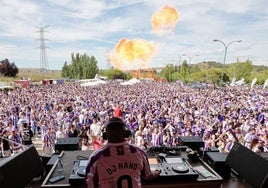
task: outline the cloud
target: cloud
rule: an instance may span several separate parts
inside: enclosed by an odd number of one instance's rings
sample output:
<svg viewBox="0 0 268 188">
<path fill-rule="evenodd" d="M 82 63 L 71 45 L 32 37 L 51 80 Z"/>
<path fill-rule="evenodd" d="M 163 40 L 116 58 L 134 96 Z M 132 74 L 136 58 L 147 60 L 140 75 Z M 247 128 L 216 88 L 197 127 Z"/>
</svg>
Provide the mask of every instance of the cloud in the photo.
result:
<svg viewBox="0 0 268 188">
<path fill-rule="evenodd" d="M 30 0 L 14 0 L 10 1 L 0 1 L 1 10 L 0 15 L 0 59 L 7 58 L 20 67 L 39 67 L 40 35 L 37 27 L 49 25 L 45 30 L 44 35 L 47 54 L 50 69 L 61 69 L 66 60 L 69 64 L 71 60 L 71 53 L 85 53 L 96 57 L 100 68 L 108 68 L 107 53 L 113 50 L 118 41 L 123 38 L 131 39 L 140 38 L 152 42 L 156 47 L 158 53 L 153 57 L 152 66 L 162 66 L 175 60 L 179 61 L 181 55 L 185 53 L 191 54 L 198 53 L 198 57 L 193 58 L 194 63 L 208 60 L 221 62 L 223 58 L 223 46 L 212 41 L 218 39 L 227 42 L 234 40 L 240 40 L 244 42 L 237 44 L 232 44 L 228 50 L 227 61 L 232 62 L 236 61 L 237 57 L 254 57 L 253 63 L 268 65 L 266 51 L 267 47 L 268 12 L 265 0 L 235 0 L 214 1 L 208 0 L 190 0 L 186 1 L 168 0 L 159 0 L 155 1 L 149 0 L 131 0 L 127 1 L 123 0 L 46 0 L 42 1 Z M 151 30 L 151 15 L 165 5 L 175 6 L 179 13 L 179 19 L 174 31 L 157 37 Z"/>
</svg>

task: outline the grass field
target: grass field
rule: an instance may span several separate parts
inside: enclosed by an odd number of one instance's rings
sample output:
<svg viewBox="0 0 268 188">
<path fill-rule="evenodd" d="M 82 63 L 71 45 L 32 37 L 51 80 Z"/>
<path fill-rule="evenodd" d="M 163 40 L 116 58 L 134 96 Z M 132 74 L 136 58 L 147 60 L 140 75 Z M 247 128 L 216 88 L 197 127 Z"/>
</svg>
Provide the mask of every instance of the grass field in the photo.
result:
<svg viewBox="0 0 268 188">
<path fill-rule="evenodd" d="M 54 79 L 61 78 L 61 71 L 57 70 L 52 70 L 45 72 L 40 72 L 40 69 L 30 68 L 21 68 L 20 67 L 19 72 L 17 75 L 17 77 L 13 78 L 0 76 L 0 81 L 3 82 L 10 83 L 14 81 L 15 80 L 19 80 L 22 78 L 26 79 L 29 78 L 34 82 L 38 82 L 45 79 Z"/>
</svg>

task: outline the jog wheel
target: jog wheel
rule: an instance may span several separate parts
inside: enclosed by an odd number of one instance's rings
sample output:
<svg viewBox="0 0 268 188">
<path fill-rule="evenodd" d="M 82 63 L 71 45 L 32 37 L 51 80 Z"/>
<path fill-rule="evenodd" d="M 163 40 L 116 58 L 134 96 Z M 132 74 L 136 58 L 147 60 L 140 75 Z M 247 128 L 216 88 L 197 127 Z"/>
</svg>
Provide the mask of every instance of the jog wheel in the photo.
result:
<svg viewBox="0 0 268 188">
<path fill-rule="evenodd" d="M 77 172 L 78 175 L 82 177 L 85 177 L 86 169 L 87 168 L 80 168 Z"/>
<path fill-rule="evenodd" d="M 182 164 L 175 164 L 177 165 L 173 165 L 172 168 L 175 172 L 180 173 L 185 173 L 189 172 L 189 168 L 188 168 Z"/>
</svg>

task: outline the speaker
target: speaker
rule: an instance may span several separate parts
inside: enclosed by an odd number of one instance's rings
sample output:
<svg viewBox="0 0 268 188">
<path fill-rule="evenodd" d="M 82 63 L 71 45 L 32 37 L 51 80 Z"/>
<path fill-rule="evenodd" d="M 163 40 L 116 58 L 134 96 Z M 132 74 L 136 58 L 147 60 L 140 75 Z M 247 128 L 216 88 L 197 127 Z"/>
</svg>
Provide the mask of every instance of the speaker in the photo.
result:
<svg viewBox="0 0 268 188">
<path fill-rule="evenodd" d="M 80 138 L 78 137 L 71 137 L 69 138 L 62 138 L 58 139 L 55 145 L 55 150 L 58 151 L 70 151 L 79 150 L 79 146 Z"/>
<path fill-rule="evenodd" d="M 212 151 L 213 152 L 207 151 L 204 155 L 204 161 L 218 173 L 222 178 L 226 179 L 230 178 L 231 169 L 226 163 L 227 153 L 218 152 Z"/>
<path fill-rule="evenodd" d="M 42 164 L 41 159 L 39 155 L 34 146 L 30 146 L 23 151 L 5 159 L 3 159 L 0 163 L 0 187 L 3 188 L 24 187 L 28 185 L 35 177 L 38 177 L 42 175 Z"/>
<path fill-rule="evenodd" d="M 199 151 L 200 148 L 204 147 L 204 142 L 200 137 L 196 136 L 180 136 L 178 140 L 178 145 L 181 146 L 187 146 L 193 150 Z"/>
<path fill-rule="evenodd" d="M 206 149 L 202 147 L 200 148 L 199 148 L 198 152 L 201 157 L 206 157 L 206 152 L 219 152 L 219 149 L 217 147 L 211 146 L 213 147 L 209 147 L 205 150 Z"/>
<path fill-rule="evenodd" d="M 212 147 L 208 147 L 208 151 L 211 152 L 219 152 L 219 149 L 217 147 L 213 146 Z"/>
<path fill-rule="evenodd" d="M 252 151 L 246 147 L 237 142 L 235 142 L 231 150 L 228 154 L 226 160 L 227 165 L 228 165 L 243 178 L 252 186 L 258 188 L 267 188 L 268 186 L 268 161 L 256 153 Z"/>
</svg>

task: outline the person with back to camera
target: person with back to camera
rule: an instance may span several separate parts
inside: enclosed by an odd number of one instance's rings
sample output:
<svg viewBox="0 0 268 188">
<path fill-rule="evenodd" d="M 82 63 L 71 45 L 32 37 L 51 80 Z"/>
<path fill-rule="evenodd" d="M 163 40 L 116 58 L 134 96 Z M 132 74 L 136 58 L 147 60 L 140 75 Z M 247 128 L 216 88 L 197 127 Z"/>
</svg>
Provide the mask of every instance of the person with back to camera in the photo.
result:
<svg viewBox="0 0 268 188">
<path fill-rule="evenodd" d="M 129 144 L 126 140 L 126 126 L 122 119 L 117 117 L 112 117 L 106 126 L 106 135 L 108 143 L 98 150 L 94 151 L 90 156 L 88 165 L 86 169 L 86 183 L 88 188 L 138 188 L 142 187 L 141 182 L 141 178 L 148 180 L 150 180 L 160 175 L 160 170 L 151 171 L 147 156 L 144 150 L 135 145 Z"/>
</svg>

